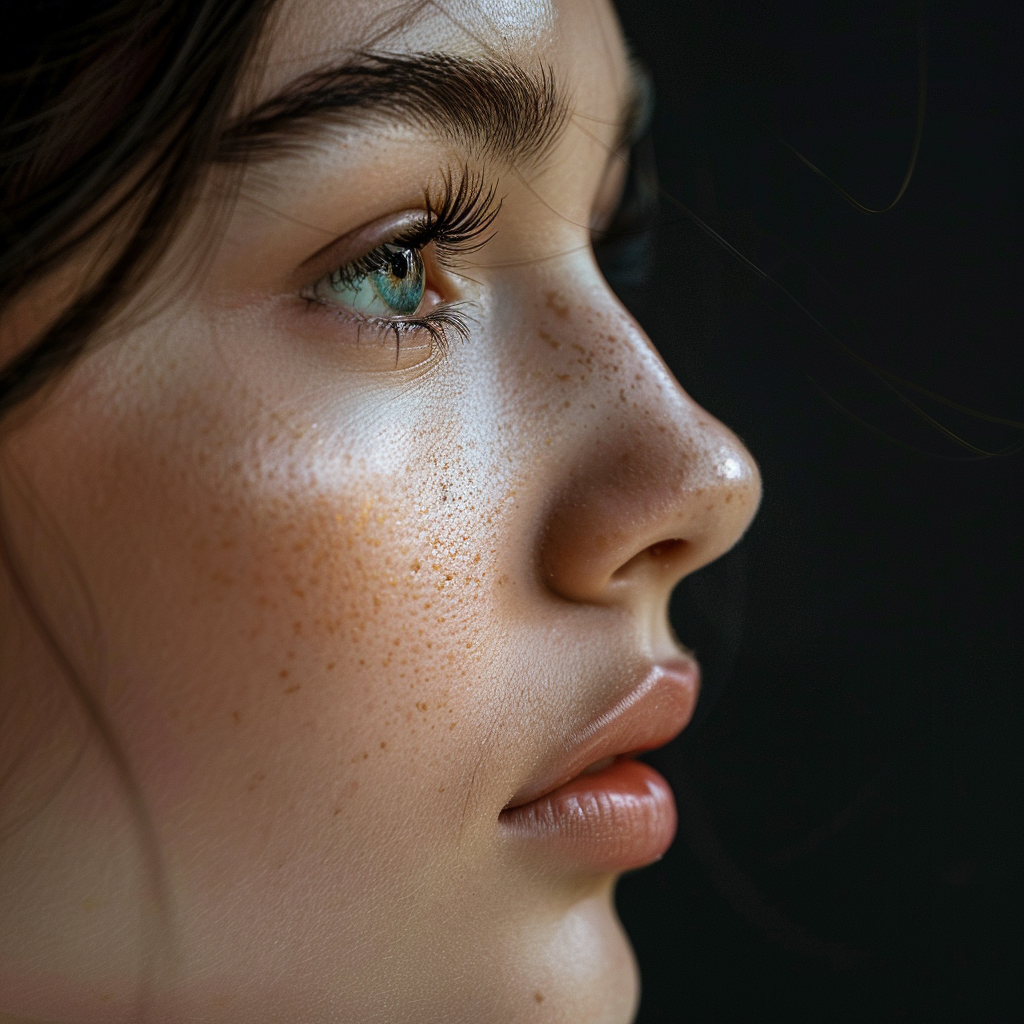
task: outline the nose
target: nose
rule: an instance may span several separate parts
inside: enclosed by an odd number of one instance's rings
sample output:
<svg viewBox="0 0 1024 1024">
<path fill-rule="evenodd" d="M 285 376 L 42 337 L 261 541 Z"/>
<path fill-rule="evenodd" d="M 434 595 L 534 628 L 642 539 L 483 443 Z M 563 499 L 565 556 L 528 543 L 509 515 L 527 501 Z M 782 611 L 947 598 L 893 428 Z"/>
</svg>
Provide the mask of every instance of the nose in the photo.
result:
<svg viewBox="0 0 1024 1024">
<path fill-rule="evenodd" d="M 606 345 L 605 373 L 592 373 L 584 413 L 575 417 L 561 448 L 562 460 L 542 533 L 540 565 L 546 587 L 570 601 L 638 608 L 655 603 L 662 608 L 679 580 L 723 554 L 739 540 L 755 514 L 762 490 L 756 464 L 739 438 L 685 394 L 637 323 L 610 297 L 613 304 L 604 322 L 612 329 L 600 331 L 572 316 L 561 319 L 562 331 L 576 334 L 567 347 L 581 351 Z"/>
</svg>

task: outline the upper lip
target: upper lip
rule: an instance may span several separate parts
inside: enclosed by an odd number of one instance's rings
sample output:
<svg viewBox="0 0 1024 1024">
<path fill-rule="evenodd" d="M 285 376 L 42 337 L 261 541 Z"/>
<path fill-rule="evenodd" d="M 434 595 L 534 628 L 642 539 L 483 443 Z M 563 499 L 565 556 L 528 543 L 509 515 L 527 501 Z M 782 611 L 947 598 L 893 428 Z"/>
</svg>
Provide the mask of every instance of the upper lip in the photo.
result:
<svg viewBox="0 0 1024 1024">
<path fill-rule="evenodd" d="M 635 684 L 586 724 L 571 735 L 546 769 L 516 791 L 503 810 L 509 810 L 545 796 L 571 780 L 597 761 L 614 756 L 642 753 L 665 745 L 682 731 L 692 716 L 699 687 L 699 668 L 692 658 L 679 658 L 648 667 Z"/>
</svg>

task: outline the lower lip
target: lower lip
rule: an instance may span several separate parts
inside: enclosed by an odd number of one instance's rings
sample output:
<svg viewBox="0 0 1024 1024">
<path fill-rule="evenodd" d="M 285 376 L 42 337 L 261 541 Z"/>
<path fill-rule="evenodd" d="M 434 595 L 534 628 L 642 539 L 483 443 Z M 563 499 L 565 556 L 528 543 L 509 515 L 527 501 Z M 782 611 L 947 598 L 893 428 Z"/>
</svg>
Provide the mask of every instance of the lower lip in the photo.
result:
<svg viewBox="0 0 1024 1024">
<path fill-rule="evenodd" d="M 666 780 L 650 766 L 628 758 L 621 758 L 596 773 L 579 775 L 552 792 L 530 802 L 502 812 L 500 819 L 506 832 L 514 839 L 542 849 L 545 856 L 570 866 L 602 872 L 621 872 L 645 866 L 661 858 L 669 847 L 675 835 L 677 818 L 674 798 Z"/>
</svg>

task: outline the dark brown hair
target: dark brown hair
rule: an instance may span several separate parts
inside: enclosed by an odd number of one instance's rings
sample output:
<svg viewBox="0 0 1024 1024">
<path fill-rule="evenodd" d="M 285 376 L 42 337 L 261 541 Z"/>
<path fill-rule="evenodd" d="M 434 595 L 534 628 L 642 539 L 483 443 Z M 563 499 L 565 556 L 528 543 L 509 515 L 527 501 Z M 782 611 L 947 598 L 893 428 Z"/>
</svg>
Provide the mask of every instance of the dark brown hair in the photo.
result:
<svg viewBox="0 0 1024 1024">
<path fill-rule="evenodd" d="M 0 365 L 0 417 L 70 363 L 104 319 L 137 290 L 175 226 L 217 144 L 242 72 L 252 54 L 273 0 L 24 0 L 0 9 L 0 315 L 28 286 L 61 266 L 116 218 L 130 216 L 131 229 L 102 271 L 27 349 Z"/>
</svg>

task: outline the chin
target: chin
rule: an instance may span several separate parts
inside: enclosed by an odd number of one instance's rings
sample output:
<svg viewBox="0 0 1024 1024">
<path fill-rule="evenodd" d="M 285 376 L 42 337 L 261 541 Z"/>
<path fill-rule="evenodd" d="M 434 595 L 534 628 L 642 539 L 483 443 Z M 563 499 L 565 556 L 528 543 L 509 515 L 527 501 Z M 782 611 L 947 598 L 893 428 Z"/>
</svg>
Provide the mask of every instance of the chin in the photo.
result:
<svg viewBox="0 0 1024 1024">
<path fill-rule="evenodd" d="M 405 953 L 397 962 L 402 977 L 394 976 L 371 1002 L 345 1004 L 346 1012 L 337 1019 L 371 1024 L 632 1024 L 639 1000 L 639 976 L 633 950 L 615 911 L 612 898 L 614 879 L 608 878 L 585 894 L 562 894 L 562 899 L 522 899 L 517 903 L 499 896 L 468 916 L 462 915 L 460 933 L 433 930 L 435 941 L 424 946 L 417 937 L 418 954 Z"/>
<path fill-rule="evenodd" d="M 505 1024 L 524 1022 L 564 1022 L 570 1024 L 629 1024 L 635 1019 L 639 998 L 639 975 L 634 953 L 613 905 L 614 880 L 609 880 L 601 890 L 573 903 L 521 936 L 521 956 L 516 959 L 518 969 L 503 995 L 504 1010 L 479 1019 Z"/>
</svg>

